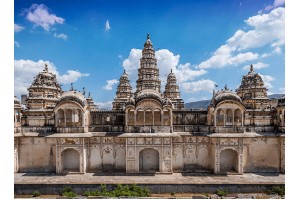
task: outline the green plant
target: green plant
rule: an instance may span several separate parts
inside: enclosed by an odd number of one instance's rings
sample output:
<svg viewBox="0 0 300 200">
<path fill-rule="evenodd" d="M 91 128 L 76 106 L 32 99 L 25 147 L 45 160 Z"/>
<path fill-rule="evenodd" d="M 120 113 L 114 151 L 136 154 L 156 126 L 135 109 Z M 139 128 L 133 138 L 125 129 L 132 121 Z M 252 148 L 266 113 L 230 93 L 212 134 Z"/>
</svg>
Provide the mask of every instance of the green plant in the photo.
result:
<svg viewBox="0 0 300 200">
<path fill-rule="evenodd" d="M 228 191 L 226 189 L 220 188 L 216 190 L 216 193 L 217 195 L 222 197 L 227 195 L 228 193 Z"/>
<path fill-rule="evenodd" d="M 284 196 L 285 194 L 285 186 L 273 186 L 271 189 L 266 191 L 266 193 L 270 195 L 271 194 L 277 194 L 281 196 Z"/>
<path fill-rule="evenodd" d="M 39 197 L 41 194 L 39 191 L 33 191 L 33 197 Z"/>
<path fill-rule="evenodd" d="M 171 192 L 171 196 L 175 196 L 177 194 L 175 192 Z"/>
<path fill-rule="evenodd" d="M 63 190 L 62 195 L 66 197 L 75 197 L 78 195 L 76 193 L 72 191 L 71 187 L 64 187 Z"/>
</svg>

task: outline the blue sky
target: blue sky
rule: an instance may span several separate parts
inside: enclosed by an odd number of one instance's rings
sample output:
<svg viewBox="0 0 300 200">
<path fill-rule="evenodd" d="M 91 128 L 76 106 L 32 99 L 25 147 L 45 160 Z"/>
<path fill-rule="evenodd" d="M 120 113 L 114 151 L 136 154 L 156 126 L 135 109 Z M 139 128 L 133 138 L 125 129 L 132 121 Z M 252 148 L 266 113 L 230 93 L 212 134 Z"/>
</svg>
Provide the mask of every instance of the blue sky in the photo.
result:
<svg viewBox="0 0 300 200">
<path fill-rule="evenodd" d="M 15 28 L 15 95 L 23 94 L 32 82 L 34 76 L 43 69 L 43 63 L 47 62 L 53 72 L 57 74 L 59 80 L 65 90 L 69 90 L 71 81 L 79 91 L 85 86 L 87 91 L 91 93 L 94 99 L 102 108 L 111 106 L 111 102 L 114 98 L 119 78 L 125 68 L 130 75 L 132 85 L 135 89 L 138 64 L 147 33 L 150 33 L 151 39 L 155 49 L 162 80 L 162 92 L 164 89 L 165 79 L 171 68 L 176 73 L 182 96 L 185 102 L 211 98 L 213 89 L 222 89 L 226 83 L 229 88 L 235 90 L 239 85 L 243 75 L 247 73 L 250 65 L 254 64 L 254 70 L 261 74 L 270 93 L 285 93 L 285 38 L 284 21 L 285 15 L 284 0 L 269 0 L 191 1 L 116 1 L 112 0 L 108 1 L 60 1 L 56 0 L 48 1 L 27 1 L 15 0 L 14 16 Z"/>
</svg>

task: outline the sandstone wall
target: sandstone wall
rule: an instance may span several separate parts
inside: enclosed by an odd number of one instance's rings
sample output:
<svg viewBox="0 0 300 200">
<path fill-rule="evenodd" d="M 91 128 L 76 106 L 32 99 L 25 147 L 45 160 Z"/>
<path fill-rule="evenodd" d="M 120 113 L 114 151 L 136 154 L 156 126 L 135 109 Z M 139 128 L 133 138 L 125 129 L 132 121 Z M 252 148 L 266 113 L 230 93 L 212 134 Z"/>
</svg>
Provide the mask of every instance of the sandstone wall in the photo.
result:
<svg viewBox="0 0 300 200">
<path fill-rule="evenodd" d="M 55 172 L 55 167 L 56 157 L 55 159 L 56 151 L 56 140 L 52 138 L 38 137 L 21 137 L 23 138 L 19 138 L 18 150 L 19 156 L 18 155 L 19 163 L 19 172 Z"/>
</svg>

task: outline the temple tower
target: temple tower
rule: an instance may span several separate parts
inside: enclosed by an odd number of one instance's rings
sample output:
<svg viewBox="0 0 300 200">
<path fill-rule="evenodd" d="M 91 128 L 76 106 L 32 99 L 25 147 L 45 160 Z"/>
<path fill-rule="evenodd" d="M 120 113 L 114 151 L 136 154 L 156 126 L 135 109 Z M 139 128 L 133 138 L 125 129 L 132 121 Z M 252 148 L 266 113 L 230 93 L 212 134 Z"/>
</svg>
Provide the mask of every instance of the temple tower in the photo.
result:
<svg viewBox="0 0 300 200">
<path fill-rule="evenodd" d="M 181 97 L 180 96 L 179 86 L 177 84 L 177 80 L 175 74 L 172 72 L 172 68 L 171 71 L 167 78 L 167 82 L 165 86 L 164 97 L 165 98 L 169 98 L 172 102 L 173 106 L 174 104 L 174 109 L 180 109 L 184 108 L 184 103 Z"/>
<path fill-rule="evenodd" d="M 119 83 L 117 89 L 116 96 L 114 99 L 113 106 L 113 110 L 122 110 L 124 107 L 129 97 L 130 98 L 132 95 L 132 88 L 130 84 L 129 77 L 129 76 L 124 69 L 124 72 L 121 76 L 119 80 Z"/>
<path fill-rule="evenodd" d="M 271 107 L 270 105 L 270 101 L 267 95 L 267 90 L 262 79 L 260 75 L 254 71 L 253 65 L 251 63 L 250 69 L 247 75 L 243 76 L 240 87 L 236 91 L 237 94 L 241 99 L 246 109 L 245 122 L 246 125 L 269 125 L 271 120 L 270 119 L 270 111 Z"/>
<path fill-rule="evenodd" d="M 28 89 L 29 94 L 27 98 L 27 108 L 24 112 L 24 116 L 28 116 L 25 120 L 25 124 L 31 126 L 39 126 L 54 125 L 54 119 L 53 110 L 58 99 L 61 95 L 63 91 L 62 90 L 60 84 L 58 84 L 55 74 L 49 72 L 47 64 L 45 64 L 45 69 L 37 75 L 31 85 Z"/>
<path fill-rule="evenodd" d="M 154 90 L 160 93 L 160 88 L 161 82 L 159 78 L 159 70 L 157 66 L 157 61 L 155 57 L 155 52 L 152 43 L 150 39 L 150 34 L 147 34 L 147 39 L 144 45 L 144 48 L 142 52 L 142 57 L 140 60 L 140 67 L 138 70 L 138 80 L 136 81 L 137 85 L 136 90 L 136 94 L 145 89 L 149 89 Z"/>
</svg>

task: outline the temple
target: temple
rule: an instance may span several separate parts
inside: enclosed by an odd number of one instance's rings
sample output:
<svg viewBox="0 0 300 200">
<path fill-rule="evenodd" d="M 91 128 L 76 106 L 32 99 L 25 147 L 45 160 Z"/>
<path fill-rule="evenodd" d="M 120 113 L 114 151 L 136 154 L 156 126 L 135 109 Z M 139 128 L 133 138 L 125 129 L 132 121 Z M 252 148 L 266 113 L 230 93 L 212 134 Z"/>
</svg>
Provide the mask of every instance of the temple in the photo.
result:
<svg viewBox="0 0 300 200">
<path fill-rule="evenodd" d="M 43 71 L 37 74 L 28 90 L 25 104 L 21 105 L 20 101 L 15 97 L 14 102 L 14 152 L 15 172 L 47 172 L 66 173 L 107 172 L 146 173 L 201 172 L 218 174 L 229 173 L 236 174 L 270 172 L 285 172 L 285 96 L 275 100 L 268 99 L 267 90 L 260 75 L 254 71 L 255 66 L 251 65 L 248 73 L 242 77 L 241 85 L 234 91 L 225 86 L 222 90 L 214 91 L 208 109 L 185 109 L 176 77 L 172 70 L 168 76 L 163 93 L 153 46 L 148 33 L 144 46 L 136 83 L 136 90 L 132 91 L 128 75 L 125 70 L 120 77 L 115 97 L 112 104 L 112 110 L 104 110 L 95 105 L 91 94 L 86 95 L 85 87 L 81 92 L 74 89 L 73 83 L 69 91 L 63 91 L 54 74 L 49 71 L 46 64 Z"/>
</svg>

